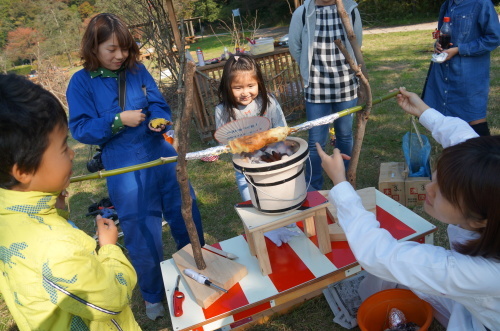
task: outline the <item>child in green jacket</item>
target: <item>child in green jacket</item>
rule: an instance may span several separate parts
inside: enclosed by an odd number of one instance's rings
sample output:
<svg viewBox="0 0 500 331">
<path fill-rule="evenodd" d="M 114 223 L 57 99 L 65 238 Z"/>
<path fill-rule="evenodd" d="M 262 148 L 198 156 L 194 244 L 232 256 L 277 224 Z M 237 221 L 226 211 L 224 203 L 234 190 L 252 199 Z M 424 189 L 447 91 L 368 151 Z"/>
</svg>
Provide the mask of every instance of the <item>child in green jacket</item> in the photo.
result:
<svg viewBox="0 0 500 331">
<path fill-rule="evenodd" d="M 0 291 L 20 330 L 141 330 L 133 316 L 129 303 L 137 278 L 133 267 L 116 244 L 118 235 L 114 221 L 97 216 L 96 220 L 100 250 L 96 252 L 96 241 L 81 231 L 71 226 L 56 207 L 64 207 L 65 189 L 69 186 L 74 152 L 67 144 L 68 132 L 66 113 L 57 99 L 47 91 L 20 76 L 0 74 Z"/>
</svg>

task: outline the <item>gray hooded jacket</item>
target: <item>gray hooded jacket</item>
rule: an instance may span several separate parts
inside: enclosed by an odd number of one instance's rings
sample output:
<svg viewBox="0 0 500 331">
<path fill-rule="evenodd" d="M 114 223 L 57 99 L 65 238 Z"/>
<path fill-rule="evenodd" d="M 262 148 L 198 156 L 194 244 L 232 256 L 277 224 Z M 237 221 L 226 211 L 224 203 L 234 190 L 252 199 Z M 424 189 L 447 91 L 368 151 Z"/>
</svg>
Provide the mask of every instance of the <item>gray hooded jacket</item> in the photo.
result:
<svg viewBox="0 0 500 331">
<path fill-rule="evenodd" d="M 295 10 L 292 17 L 289 29 L 289 48 L 292 56 L 299 64 L 300 72 L 306 88 L 309 84 L 309 76 L 313 53 L 313 45 L 314 39 L 316 18 L 315 11 L 316 5 L 314 0 L 306 0 L 305 3 Z M 362 43 L 362 27 L 361 18 L 355 1 L 351 0 L 342 0 L 346 11 L 351 19 L 351 24 L 353 24 L 353 29 L 360 47 Z M 356 61 L 352 47 L 346 36 L 346 47 L 353 60 Z M 353 23 L 353 13 L 355 18 Z M 347 35 L 344 29 L 344 35 Z"/>
</svg>

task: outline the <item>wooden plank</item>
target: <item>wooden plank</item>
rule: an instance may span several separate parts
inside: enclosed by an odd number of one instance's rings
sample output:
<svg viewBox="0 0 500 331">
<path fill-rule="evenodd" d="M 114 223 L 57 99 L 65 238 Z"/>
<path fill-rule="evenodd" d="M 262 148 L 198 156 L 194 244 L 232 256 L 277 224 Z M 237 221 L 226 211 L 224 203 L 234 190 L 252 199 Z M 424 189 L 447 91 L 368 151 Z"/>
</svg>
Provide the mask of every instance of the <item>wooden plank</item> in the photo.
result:
<svg viewBox="0 0 500 331">
<path fill-rule="evenodd" d="M 191 269 L 208 277 L 211 282 L 227 290 L 240 281 L 248 272 L 246 266 L 206 250 L 202 250 L 202 255 L 208 268 L 201 270 L 197 269 L 194 259 L 191 244 L 189 244 L 172 255 L 173 259 L 185 281 L 188 285 L 197 303 L 202 307 L 207 308 L 220 297 L 225 293 L 223 292 L 199 283 L 183 274 L 185 269 Z"/>
<path fill-rule="evenodd" d="M 165 6 L 167 8 L 168 16 L 174 37 L 174 41 L 178 50 L 182 49 L 181 44 L 181 39 L 180 34 L 181 36 L 177 23 L 177 19 L 172 0 L 164 0 Z"/>
<path fill-rule="evenodd" d="M 376 190 L 374 187 L 370 187 L 362 189 L 356 191 L 361 198 L 363 207 L 367 210 L 377 215 L 376 210 L 377 203 Z M 328 209 L 331 217 L 333 218 L 334 222 L 338 222 L 337 215 L 337 211 L 334 205 L 330 203 L 328 206 Z M 322 190 L 324 191 L 319 191 L 322 195 L 328 198 L 329 190 Z"/>
<path fill-rule="evenodd" d="M 328 229 L 330 241 L 347 241 L 346 236 L 343 230 L 338 223 L 328 224 Z"/>
</svg>

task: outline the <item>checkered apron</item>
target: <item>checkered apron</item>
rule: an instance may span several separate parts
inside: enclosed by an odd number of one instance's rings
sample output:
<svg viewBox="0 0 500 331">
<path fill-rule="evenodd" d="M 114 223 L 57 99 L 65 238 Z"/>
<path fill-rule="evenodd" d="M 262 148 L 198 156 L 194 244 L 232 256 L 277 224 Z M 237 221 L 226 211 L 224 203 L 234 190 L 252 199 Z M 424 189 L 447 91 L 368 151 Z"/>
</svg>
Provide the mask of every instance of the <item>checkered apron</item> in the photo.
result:
<svg viewBox="0 0 500 331">
<path fill-rule="evenodd" d="M 336 5 L 318 6 L 316 9 L 316 20 L 315 39 L 313 45 L 313 56 L 310 71 L 310 76 L 309 85 L 305 91 L 305 100 L 312 103 L 325 103 L 340 102 L 352 100 L 357 97 L 357 91 L 358 83 L 354 73 L 349 71 L 349 66 L 343 55 L 334 43 L 334 39 L 341 39 L 344 44 L 346 43 L 341 20 L 338 14 Z"/>
</svg>

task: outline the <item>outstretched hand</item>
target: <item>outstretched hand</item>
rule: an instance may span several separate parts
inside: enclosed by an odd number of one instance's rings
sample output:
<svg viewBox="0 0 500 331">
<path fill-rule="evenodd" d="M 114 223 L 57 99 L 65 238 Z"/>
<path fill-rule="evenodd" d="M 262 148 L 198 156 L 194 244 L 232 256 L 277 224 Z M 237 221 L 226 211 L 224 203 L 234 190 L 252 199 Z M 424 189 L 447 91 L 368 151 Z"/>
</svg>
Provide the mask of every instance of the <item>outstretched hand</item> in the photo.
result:
<svg viewBox="0 0 500 331">
<path fill-rule="evenodd" d="M 425 104 L 421 98 L 416 94 L 412 92 L 407 91 L 405 87 L 399 87 L 400 94 L 397 95 L 397 101 L 400 107 L 404 110 L 409 114 L 420 117 L 422 113 L 426 110 L 430 108 L 427 104 Z"/>
<path fill-rule="evenodd" d="M 118 237 L 118 230 L 113 220 L 105 218 L 104 219 L 101 215 L 97 215 L 96 217 L 97 233 L 99 244 L 101 247 L 108 244 L 116 244 Z"/>
<path fill-rule="evenodd" d="M 345 166 L 343 160 L 349 160 L 350 158 L 349 156 L 341 153 L 339 149 L 335 148 L 333 154 L 330 156 L 324 152 L 319 143 L 316 143 L 317 150 L 322 162 L 321 164 L 324 170 L 335 185 L 339 184 L 341 182 L 346 181 L 346 173 Z"/>
</svg>

